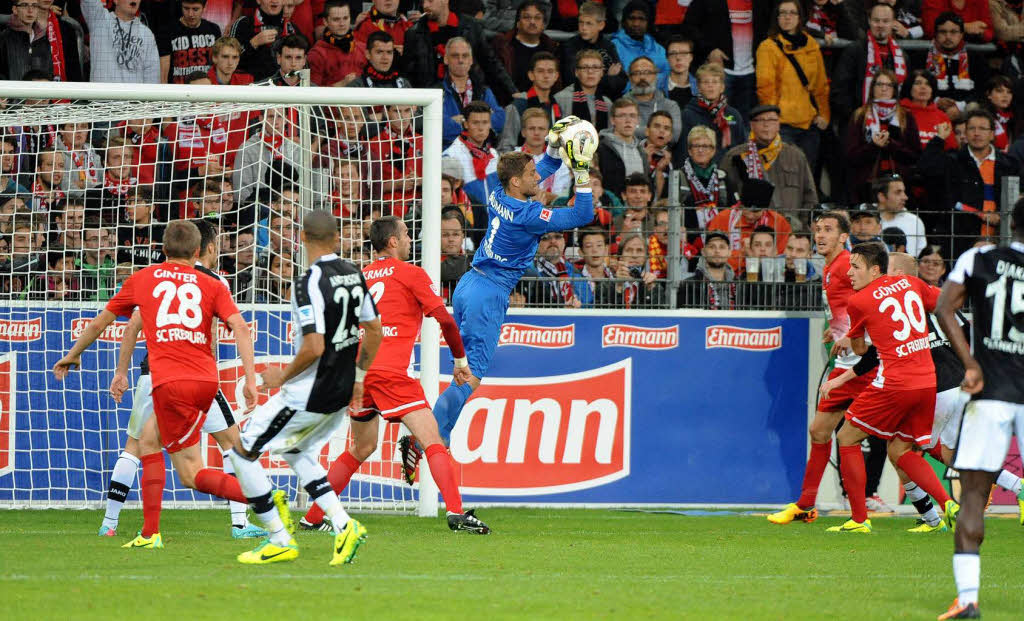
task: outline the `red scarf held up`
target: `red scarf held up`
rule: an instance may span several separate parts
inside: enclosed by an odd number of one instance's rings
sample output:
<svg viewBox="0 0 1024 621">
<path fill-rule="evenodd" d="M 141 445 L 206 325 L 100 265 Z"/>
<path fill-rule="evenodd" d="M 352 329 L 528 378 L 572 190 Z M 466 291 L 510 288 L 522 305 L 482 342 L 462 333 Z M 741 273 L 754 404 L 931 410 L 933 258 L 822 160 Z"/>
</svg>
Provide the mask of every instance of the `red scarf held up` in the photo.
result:
<svg viewBox="0 0 1024 621">
<path fill-rule="evenodd" d="M 482 180 L 486 178 L 487 174 L 486 170 L 490 162 L 494 157 L 486 142 L 483 147 L 478 147 L 469 138 L 467 133 L 463 132 L 459 137 L 466 147 L 472 158 L 472 163 L 476 180 Z"/>
<path fill-rule="evenodd" d="M 443 41 L 436 40 L 441 27 L 441 25 L 436 21 L 428 18 L 427 23 L 429 32 L 433 35 L 432 39 L 435 39 L 435 50 L 437 65 L 437 79 L 443 79 L 445 74 L 445 67 L 443 60 L 445 55 L 447 38 Z M 445 27 L 453 30 L 458 27 L 459 23 L 458 17 L 455 12 L 450 11 L 446 22 Z"/>
<path fill-rule="evenodd" d="M 869 143 L 883 129 L 887 130 L 892 123 L 895 117 L 897 102 L 894 98 L 887 100 L 875 100 L 867 110 L 864 121 L 865 133 L 865 138 Z"/>
<path fill-rule="evenodd" d="M 1006 151 L 1009 147 L 1010 139 L 1009 127 L 1013 119 L 1013 114 L 1009 111 L 997 110 L 995 113 L 996 124 L 995 125 L 995 134 L 993 143 L 996 148 L 1002 151 Z"/>
<path fill-rule="evenodd" d="M 867 38 L 867 56 L 864 81 L 862 103 L 867 103 L 871 95 L 870 90 L 871 83 L 879 69 L 884 68 L 881 46 L 869 31 Z M 890 36 L 885 44 L 888 54 L 893 60 L 893 65 L 897 83 L 894 90 L 898 92 L 907 75 L 907 68 L 902 50 Z"/>
<path fill-rule="evenodd" d="M 709 113 L 716 128 L 721 136 L 721 148 L 725 149 L 731 146 L 731 133 L 729 121 L 726 117 L 727 101 L 724 94 L 719 96 L 717 100 L 713 102 L 699 95 L 698 100 L 699 107 Z"/>
<path fill-rule="evenodd" d="M 54 81 L 66 81 L 67 78 L 62 35 L 59 22 L 57 16 L 51 11 L 48 16 L 47 23 L 47 35 L 50 46 Z"/>
</svg>

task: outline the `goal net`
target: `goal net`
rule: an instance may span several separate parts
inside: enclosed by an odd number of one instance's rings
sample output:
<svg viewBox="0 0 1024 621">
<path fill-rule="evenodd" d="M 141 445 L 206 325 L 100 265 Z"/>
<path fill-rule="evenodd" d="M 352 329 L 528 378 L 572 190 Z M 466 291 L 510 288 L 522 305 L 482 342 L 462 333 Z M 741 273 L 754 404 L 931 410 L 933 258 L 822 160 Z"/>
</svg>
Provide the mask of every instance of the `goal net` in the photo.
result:
<svg viewBox="0 0 1024 621">
<path fill-rule="evenodd" d="M 339 217 L 342 257 L 364 267 L 371 259 L 367 236 L 370 220 L 383 214 L 404 217 L 415 241 L 411 261 L 423 266 L 436 281 L 439 275 L 440 91 L 405 89 L 319 89 L 298 87 L 134 85 L 0 82 L 0 374 L 0 507 L 102 507 L 112 469 L 124 444 L 133 401 L 131 390 L 119 404 L 108 393 L 126 320 L 118 319 L 83 356 L 81 369 L 59 384 L 49 370 L 130 274 L 162 259 L 161 238 L 167 221 L 203 217 L 219 227 L 219 271 L 229 282 L 255 342 L 257 367 L 289 361 L 293 352 L 290 301 L 292 281 L 306 268 L 298 233 L 303 214 L 313 209 L 329 209 Z M 351 511 L 384 510 L 436 515 L 438 494 L 424 471 L 424 487 L 403 484 L 397 440 L 408 431 L 399 424 L 382 424 L 377 452 L 367 460 L 341 498 Z M 231 333 L 220 327 L 218 359 L 223 392 L 244 430 L 239 361 Z M 431 402 L 438 391 L 438 329 L 434 320 L 425 320 L 415 366 Z M 168 463 L 165 507 L 227 506 L 225 502 L 186 489 Z M 269 455 L 263 461 L 274 481 L 300 505 L 307 501 L 286 463 Z M 351 442 L 348 423 L 325 446 L 320 460 L 326 468 Z M 213 437 L 204 434 L 201 445 L 207 466 L 221 467 L 223 454 Z M 144 335 L 140 335 L 130 379 L 134 387 L 145 350 Z M 129 506 L 138 502 L 137 485 L 128 498 Z"/>
</svg>

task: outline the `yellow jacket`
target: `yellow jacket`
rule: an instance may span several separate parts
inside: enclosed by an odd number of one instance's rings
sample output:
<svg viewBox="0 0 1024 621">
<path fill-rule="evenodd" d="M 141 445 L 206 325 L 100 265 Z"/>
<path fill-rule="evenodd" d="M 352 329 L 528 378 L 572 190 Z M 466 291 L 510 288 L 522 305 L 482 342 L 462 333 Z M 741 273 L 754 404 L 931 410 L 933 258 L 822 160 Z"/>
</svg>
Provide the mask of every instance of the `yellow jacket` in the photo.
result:
<svg viewBox="0 0 1024 621">
<path fill-rule="evenodd" d="M 781 123 L 803 129 L 809 128 L 815 116 L 820 114 L 825 120 L 830 120 L 829 97 L 829 86 L 823 59 L 818 43 L 808 34 L 807 43 L 796 50 L 779 33 L 766 39 L 758 46 L 756 54 L 756 73 L 757 95 L 760 104 L 773 104 L 779 106 Z M 808 80 L 808 89 L 804 88 L 793 66 L 776 44 L 776 40 L 780 41 L 788 53 L 796 58 Z M 814 94 L 818 110 L 812 106 L 807 90 Z"/>
</svg>

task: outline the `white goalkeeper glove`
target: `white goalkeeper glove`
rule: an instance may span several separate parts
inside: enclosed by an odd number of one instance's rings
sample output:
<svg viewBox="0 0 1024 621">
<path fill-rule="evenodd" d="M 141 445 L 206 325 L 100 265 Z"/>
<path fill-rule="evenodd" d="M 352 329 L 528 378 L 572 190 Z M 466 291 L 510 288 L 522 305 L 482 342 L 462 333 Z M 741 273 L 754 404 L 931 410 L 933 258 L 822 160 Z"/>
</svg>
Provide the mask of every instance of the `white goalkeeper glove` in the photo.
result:
<svg viewBox="0 0 1024 621">
<path fill-rule="evenodd" d="M 598 146 L 597 142 L 589 139 L 585 140 L 578 140 L 574 139 L 566 141 L 562 148 L 562 159 L 572 172 L 577 186 L 589 186 L 589 173 L 594 155 Z"/>
<path fill-rule="evenodd" d="M 563 147 L 564 143 L 562 137 L 562 133 L 567 127 L 580 121 L 578 117 L 571 115 L 559 120 L 553 125 L 547 135 L 546 140 L 548 147 L 548 154 L 552 157 L 557 157 L 559 150 Z"/>
</svg>

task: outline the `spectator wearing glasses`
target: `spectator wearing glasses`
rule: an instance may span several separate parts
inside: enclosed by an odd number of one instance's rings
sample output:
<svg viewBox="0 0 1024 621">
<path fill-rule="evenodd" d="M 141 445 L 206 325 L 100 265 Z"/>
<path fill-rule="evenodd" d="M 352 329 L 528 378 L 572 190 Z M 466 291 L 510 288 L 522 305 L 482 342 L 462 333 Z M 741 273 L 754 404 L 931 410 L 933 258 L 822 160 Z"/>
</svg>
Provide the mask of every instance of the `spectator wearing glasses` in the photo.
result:
<svg viewBox="0 0 1024 621">
<path fill-rule="evenodd" d="M 975 43 L 984 43 L 991 42 L 994 37 L 993 22 L 988 1 L 970 2 L 963 0 L 923 0 L 921 7 L 921 20 L 926 36 L 931 37 L 935 35 L 935 31 L 938 27 L 936 21 L 938 16 L 945 12 L 951 12 L 960 17 L 964 25 L 964 30 L 969 41 Z"/>
<path fill-rule="evenodd" d="M 869 16 L 869 27 L 866 37 L 846 47 L 835 66 L 831 76 L 830 100 L 832 117 L 840 128 L 847 123 L 853 110 L 866 103 L 871 97 L 871 83 L 881 70 L 889 70 L 894 76 L 895 89 L 889 97 L 895 97 L 908 72 L 904 51 L 892 37 L 895 20 L 893 7 L 886 4 L 876 4 L 871 8 Z"/>
<path fill-rule="evenodd" d="M 589 0 L 579 5 L 578 33 L 573 37 L 561 43 L 560 48 L 562 57 L 561 72 L 563 80 L 567 80 L 570 75 L 578 75 L 580 64 L 579 54 L 584 51 L 595 51 L 603 66 L 602 77 L 603 77 L 602 92 L 616 94 L 623 92 L 626 86 L 626 77 L 615 46 L 603 32 L 606 25 L 606 6 L 600 3 Z"/>
<path fill-rule="evenodd" d="M 846 152 L 849 174 L 848 185 L 857 202 L 872 202 L 870 183 L 875 176 L 894 175 L 907 176 L 912 167 L 916 165 L 921 153 L 920 141 L 914 117 L 900 105 L 896 97 L 899 88 L 897 75 L 892 71 L 881 69 L 871 81 L 868 102 L 854 113 L 849 123 L 846 136 Z"/>
<path fill-rule="evenodd" d="M 601 52 L 595 49 L 584 49 L 576 54 L 574 74 L 576 78 L 574 82 L 554 95 L 555 102 L 563 114 L 570 114 L 591 122 L 599 132 L 609 128 L 609 114 L 612 104 L 612 100 L 599 92 L 604 69 Z"/>
<path fill-rule="evenodd" d="M 539 52 L 547 52 L 553 55 L 557 67 L 558 44 L 545 34 L 546 16 L 542 4 L 536 0 L 526 0 L 517 7 L 515 28 L 506 33 L 495 37 L 492 41 L 495 54 L 513 81 L 518 92 L 525 92 L 530 88 L 533 81 L 529 75 L 533 68 L 532 58 Z"/>
<path fill-rule="evenodd" d="M 657 67 L 659 71 L 657 86 L 660 90 L 666 91 L 668 78 L 670 71 L 664 48 L 648 33 L 650 22 L 650 4 L 639 0 L 631 0 L 625 7 L 622 13 L 622 29 L 610 37 L 616 48 L 622 66 L 627 67 L 638 57 L 644 56 L 650 59 Z"/>
<path fill-rule="evenodd" d="M 989 70 L 985 57 L 975 52 L 968 52 L 966 48 L 965 29 L 964 21 L 955 13 L 947 11 L 939 15 L 935 21 L 933 44 L 926 57 L 925 68 L 936 77 L 937 89 L 935 95 L 938 99 L 939 108 L 948 108 L 954 104 L 958 110 L 963 111 L 966 105 L 979 99 L 989 77 Z"/>
<path fill-rule="evenodd" d="M 715 132 L 704 125 L 692 128 L 687 136 L 687 154 L 680 167 L 682 175 L 680 198 L 683 205 L 693 209 L 685 209 L 683 222 L 686 228 L 696 236 L 690 240 L 695 241 L 710 221 L 729 205 L 734 188 L 730 188 L 726 172 L 717 166 L 714 157 L 716 151 Z"/>
<path fill-rule="evenodd" d="M 439 86 L 443 91 L 442 148 L 447 148 L 462 133 L 467 117 L 467 108 L 475 102 L 484 102 L 492 112 L 491 125 L 496 132 L 502 132 L 505 121 L 505 110 L 499 105 L 495 95 L 485 82 L 482 73 L 474 67 L 474 53 L 469 41 L 461 37 L 452 37 L 445 46 L 444 60 L 445 76 Z"/>
<path fill-rule="evenodd" d="M 931 286 L 941 286 L 944 281 L 947 270 L 946 263 L 941 246 L 933 244 L 928 244 L 918 254 L 919 277 Z"/>
<path fill-rule="evenodd" d="M 751 112 L 751 134 L 747 142 L 738 145 L 727 151 L 721 162 L 721 166 L 734 186 L 741 186 L 744 180 L 750 178 L 767 180 L 775 186 L 771 207 L 788 217 L 791 222 L 809 223 L 811 213 L 818 204 L 818 197 L 811 168 L 804 154 L 799 148 L 783 142 L 780 132 L 780 108 L 774 105 L 760 105 Z"/>
<path fill-rule="evenodd" d="M 731 106 L 725 94 L 725 72 L 719 64 L 709 63 L 700 67 L 696 73 L 698 85 L 698 96 L 692 99 L 682 111 L 682 123 L 680 135 L 689 135 L 690 130 L 699 125 L 710 127 L 715 131 L 717 148 L 715 156 L 716 161 L 731 147 L 742 142 L 747 135 L 748 129 L 743 117 L 737 109 Z M 676 160 L 680 161 L 685 157 L 682 152 L 683 142 L 676 142 Z"/>
<path fill-rule="evenodd" d="M 775 18 L 770 37 L 758 45 L 756 70 L 758 99 L 760 103 L 778 106 L 780 110 L 781 133 L 784 141 L 801 149 L 809 162 L 817 162 L 822 131 L 828 127 L 830 118 L 828 76 L 821 51 L 817 43 L 803 28 L 804 18 L 800 3 L 795 0 L 783 0 L 776 5 Z"/>
<path fill-rule="evenodd" d="M 7 29 L 0 34 L 0 78 L 8 80 L 21 80 L 26 73 L 34 70 L 50 74 L 53 69 L 50 45 L 45 28 L 37 24 L 37 17 L 39 13 L 39 5 L 36 0 L 16 0 L 12 5 L 10 20 L 7 25 Z"/>
<path fill-rule="evenodd" d="M 598 167 L 602 172 L 604 189 L 618 195 L 622 195 L 625 189 L 625 180 L 630 175 L 638 173 L 648 176 L 647 157 L 636 136 L 636 130 L 639 120 L 638 108 L 636 102 L 626 96 L 613 103 L 611 110 L 611 128 L 600 132 L 600 141 L 596 155 Z"/>
<path fill-rule="evenodd" d="M 692 39 L 679 35 L 672 35 L 667 42 L 666 55 L 670 68 L 667 89 L 668 97 L 678 105 L 680 110 L 684 109 L 691 99 L 698 93 L 696 77 L 689 72 L 694 56 L 694 43 Z"/>
<path fill-rule="evenodd" d="M 138 0 L 114 0 L 114 11 L 108 11 L 101 0 L 81 0 L 80 6 L 90 35 L 91 82 L 142 83 L 160 83 L 160 65 L 159 52 L 153 33 L 136 14 L 139 4 Z"/>
<path fill-rule="evenodd" d="M 677 104 L 665 96 L 664 92 L 658 89 L 656 85 L 658 81 L 658 68 L 651 59 L 641 56 L 633 60 L 629 65 L 630 95 L 637 104 L 639 115 L 639 121 L 636 130 L 637 138 L 644 138 L 646 134 L 647 121 L 653 113 L 662 111 L 668 113 L 672 121 L 672 137 L 671 142 L 675 143 L 679 138 L 682 123 L 680 110 Z"/>
</svg>

